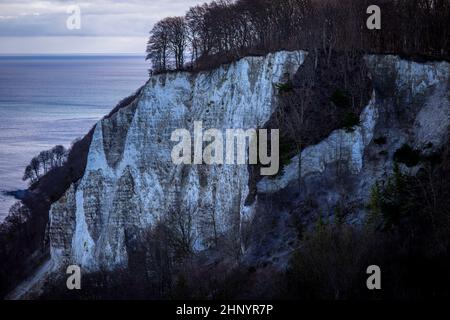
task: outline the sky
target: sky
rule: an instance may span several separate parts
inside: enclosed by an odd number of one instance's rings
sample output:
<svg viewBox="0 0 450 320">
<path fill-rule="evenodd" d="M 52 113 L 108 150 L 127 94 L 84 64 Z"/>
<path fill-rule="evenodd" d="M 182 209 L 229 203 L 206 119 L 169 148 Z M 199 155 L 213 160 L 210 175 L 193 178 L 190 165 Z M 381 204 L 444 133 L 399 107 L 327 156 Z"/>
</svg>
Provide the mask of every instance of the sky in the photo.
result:
<svg viewBox="0 0 450 320">
<path fill-rule="evenodd" d="M 55 0 L 41 1 L 37 0 L 0 0 L 0 54 L 144 54 L 149 32 L 156 21 L 168 16 L 184 15 L 189 7 L 206 2 L 206 0 L 84 0 L 77 1 Z M 79 20 L 81 28 L 76 28 Z M 80 14 L 78 19 L 77 10 Z"/>
</svg>

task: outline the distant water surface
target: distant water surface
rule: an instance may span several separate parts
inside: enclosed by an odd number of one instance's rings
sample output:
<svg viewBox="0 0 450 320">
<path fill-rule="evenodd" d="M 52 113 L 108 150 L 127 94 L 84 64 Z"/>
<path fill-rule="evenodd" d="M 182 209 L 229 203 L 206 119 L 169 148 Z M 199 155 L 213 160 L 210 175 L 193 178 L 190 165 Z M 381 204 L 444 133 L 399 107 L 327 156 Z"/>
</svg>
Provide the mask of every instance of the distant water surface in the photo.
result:
<svg viewBox="0 0 450 320">
<path fill-rule="evenodd" d="M 100 119 L 105 115 L 123 98 L 135 92 L 148 78 L 147 66 L 142 56 L 136 56 L 0 56 L 0 222 L 7 214 L 10 207 L 15 201 L 12 197 L 4 195 L 3 191 L 12 191 L 26 188 L 26 184 L 22 181 L 23 172 L 30 159 L 41 151 L 59 144 L 69 147 L 72 141 L 82 136 Z"/>
</svg>

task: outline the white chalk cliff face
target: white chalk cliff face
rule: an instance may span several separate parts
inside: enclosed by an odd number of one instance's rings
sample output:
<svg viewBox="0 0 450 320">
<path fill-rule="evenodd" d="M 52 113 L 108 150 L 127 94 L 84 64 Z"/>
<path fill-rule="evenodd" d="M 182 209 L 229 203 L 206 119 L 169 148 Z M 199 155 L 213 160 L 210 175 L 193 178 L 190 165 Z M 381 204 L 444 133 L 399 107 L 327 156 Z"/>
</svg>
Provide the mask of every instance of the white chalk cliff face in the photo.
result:
<svg viewBox="0 0 450 320">
<path fill-rule="evenodd" d="M 170 141 L 171 133 L 176 129 L 187 129 L 193 131 L 194 121 L 203 121 L 204 129 L 215 128 L 222 130 L 234 128 L 246 129 L 263 127 L 276 108 L 276 84 L 285 80 L 286 75 L 293 76 L 304 61 L 305 53 L 300 52 L 280 52 L 262 57 L 250 57 L 212 71 L 193 74 L 180 72 L 154 76 L 149 81 L 134 103 L 97 124 L 89 152 L 87 165 L 83 178 L 71 187 L 61 199 L 51 207 L 49 233 L 52 263 L 57 267 L 70 263 L 78 264 L 91 271 L 101 268 L 112 269 L 118 266 L 126 266 L 128 258 L 126 241 L 139 231 L 153 226 L 158 222 L 172 218 L 179 219 L 178 227 L 193 230 L 189 237 L 197 251 L 208 247 L 213 239 L 231 232 L 238 238 L 241 223 L 252 214 L 252 207 L 246 207 L 245 200 L 248 195 L 248 169 L 246 165 L 201 166 L 173 165 L 170 152 L 176 143 Z"/>
<path fill-rule="evenodd" d="M 176 228 L 191 230 L 187 237 L 197 251 L 208 248 L 217 237 L 228 236 L 239 239 L 243 222 L 264 211 L 264 200 L 271 203 L 267 210 L 281 210 L 274 213 L 278 217 L 288 216 L 289 208 L 277 207 L 273 202 L 282 195 L 293 204 L 297 199 L 313 198 L 322 212 L 332 212 L 338 203 L 350 203 L 362 213 L 374 182 L 387 176 L 392 172 L 394 152 L 406 143 L 425 152 L 431 152 L 447 141 L 450 122 L 449 64 L 436 62 L 423 64 L 403 60 L 394 56 L 370 56 L 365 59 L 374 82 L 374 92 L 371 100 L 361 115 L 361 124 L 352 132 L 337 130 L 319 144 L 307 148 L 290 163 L 277 178 L 264 178 L 258 183 L 255 201 L 248 207 L 245 201 L 249 193 L 249 175 L 247 166 L 229 165 L 215 166 L 173 165 L 170 153 L 175 144 L 170 138 L 174 129 L 189 129 L 192 133 L 195 121 L 203 121 L 203 129 L 262 128 L 277 108 L 277 83 L 286 81 L 286 75 L 294 76 L 307 54 L 300 52 L 280 52 L 262 57 L 250 57 L 212 71 L 193 74 L 180 72 L 153 76 L 133 103 L 97 124 L 88 155 L 88 162 L 83 178 L 71 187 L 61 199 L 51 206 L 49 232 L 52 262 L 55 268 L 74 263 L 92 271 L 102 268 L 111 269 L 128 264 L 127 242 L 141 231 L 152 227 L 161 222 L 176 220 Z M 291 252 L 287 245 L 290 231 L 280 228 L 272 251 L 279 255 Z M 306 186 L 299 197 L 297 188 L 299 156 L 302 160 L 301 176 Z M 261 250 L 255 246 L 246 251 L 247 256 L 261 257 Z M 386 144 L 381 146 L 373 142 L 378 137 L 386 138 Z M 336 170 L 333 166 L 338 164 L 346 169 Z"/>
</svg>

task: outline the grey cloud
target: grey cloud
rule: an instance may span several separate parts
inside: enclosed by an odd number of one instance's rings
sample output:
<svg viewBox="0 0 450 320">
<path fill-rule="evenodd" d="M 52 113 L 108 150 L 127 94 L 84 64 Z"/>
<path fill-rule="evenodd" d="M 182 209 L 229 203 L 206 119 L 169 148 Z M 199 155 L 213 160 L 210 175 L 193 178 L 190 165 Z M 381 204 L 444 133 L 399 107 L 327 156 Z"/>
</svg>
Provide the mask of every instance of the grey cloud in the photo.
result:
<svg viewBox="0 0 450 320">
<path fill-rule="evenodd" d="M 153 24 L 163 17 L 183 14 L 190 6 L 206 2 L 202 0 L 139 0 L 123 1 L 101 0 L 65 1 L 61 0 L 39 1 L 24 0 L 14 1 L 8 0 L 0 2 L 0 36 L 8 36 L 13 37 L 28 36 L 143 36 L 147 35 Z M 67 30 L 66 21 L 69 15 L 64 10 L 71 4 L 79 4 L 82 12 L 82 30 Z"/>
</svg>

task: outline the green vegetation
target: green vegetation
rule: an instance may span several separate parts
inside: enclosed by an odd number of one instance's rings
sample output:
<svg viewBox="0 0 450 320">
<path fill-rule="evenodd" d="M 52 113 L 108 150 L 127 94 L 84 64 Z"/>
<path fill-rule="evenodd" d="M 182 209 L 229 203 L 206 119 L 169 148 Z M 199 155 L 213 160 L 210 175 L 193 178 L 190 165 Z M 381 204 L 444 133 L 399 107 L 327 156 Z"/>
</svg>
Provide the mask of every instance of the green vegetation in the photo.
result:
<svg viewBox="0 0 450 320">
<path fill-rule="evenodd" d="M 289 81 L 285 83 L 280 83 L 276 84 L 276 88 L 277 88 L 280 94 L 286 93 L 290 93 L 294 90 L 292 81 Z"/>
<path fill-rule="evenodd" d="M 280 157 L 280 167 L 283 167 L 291 163 L 292 158 L 296 155 L 296 153 L 300 152 L 296 146 L 297 144 L 295 141 L 286 139 L 280 139 L 279 153 Z"/>
<path fill-rule="evenodd" d="M 338 225 L 340 225 L 344 223 L 345 215 L 344 209 L 341 205 L 337 205 L 334 209 L 335 223 Z"/>
<path fill-rule="evenodd" d="M 381 209 L 382 197 L 381 192 L 382 194 L 381 188 L 379 183 L 377 182 L 373 187 L 371 193 L 368 207 L 369 211 L 367 219 L 367 224 L 371 225 L 377 221 L 381 215 Z"/>
<path fill-rule="evenodd" d="M 394 174 L 388 179 L 387 183 L 376 183 L 372 190 L 369 205 L 369 221 L 373 222 L 382 218 L 385 228 L 391 228 L 399 224 L 401 218 L 408 214 L 409 210 L 414 203 L 407 193 L 410 191 L 407 185 L 412 181 L 408 181 L 408 177 L 401 172 L 397 163 L 394 168 Z"/>
</svg>

